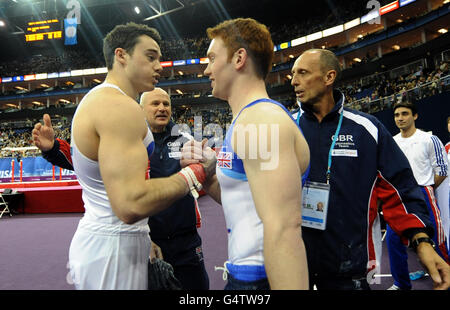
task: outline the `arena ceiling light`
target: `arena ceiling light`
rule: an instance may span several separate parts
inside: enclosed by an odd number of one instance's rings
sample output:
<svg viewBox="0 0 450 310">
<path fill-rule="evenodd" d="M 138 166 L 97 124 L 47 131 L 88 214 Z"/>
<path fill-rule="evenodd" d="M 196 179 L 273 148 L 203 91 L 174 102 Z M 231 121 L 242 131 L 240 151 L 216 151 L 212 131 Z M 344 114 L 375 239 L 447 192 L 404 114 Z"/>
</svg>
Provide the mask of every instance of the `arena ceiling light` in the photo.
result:
<svg viewBox="0 0 450 310">
<path fill-rule="evenodd" d="M 83 70 L 79 69 L 80 70 L 72 70 L 70 73 L 71 76 L 82 76 L 83 74 Z"/>
<path fill-rule="evenodd" d="M 134 9 L 134 12 L 135 10 L 136 14 L 140 14 L 140 12 L 141 12 L 139 7 L 137 5 Z"/>
<path fill-rule="evenodd" d="M 323 32 L 323 37 L 325 37 L 340 33 L 344 31 L 344 24 L 342 24 L 325 30 Z"/>
<path fill-rule="evenodd" d="M 103 67 L 99 68 L 95 68 L 95 74 L 98 74 L 107 73 L 107 67 Z"/>
<path fill-rule="evenodd" d="M 314 33 L 306 36 L 307 43 L 308 42 L 309 42 L 317 40 L 322 38 L 323 36 L 322 30 L 318 32 Z"/>
<path fill-rule="evenodd" d="M 347 30 L 356 26 L 360 25 L 361 21 L 360 22 L 360 18 L 357 18 L 344 24 L 344 30 Z"/>
<path fill-rule="evenodd" d="M 299 38 L 297 38 L 291 41 L 291 45 L 292 47 L 300 45 L 306 43 L 306 36 Z"/>
<path fill-rule="evenodd" d="M 146 21 L 154 19 L 171 13 L 185 8 L 185 4 L 180 0 L 174 0 L 177 2 L 174 2 L 176 6 L 173 8 L 166 10 L 163 4 L 163 2 L 168 0 L 156 0 L 151 2 L 156 2 L 156 5 L 147 2 L 147 6 L 156 14 L 143 19 L 143 21 Z"/>
</svg>

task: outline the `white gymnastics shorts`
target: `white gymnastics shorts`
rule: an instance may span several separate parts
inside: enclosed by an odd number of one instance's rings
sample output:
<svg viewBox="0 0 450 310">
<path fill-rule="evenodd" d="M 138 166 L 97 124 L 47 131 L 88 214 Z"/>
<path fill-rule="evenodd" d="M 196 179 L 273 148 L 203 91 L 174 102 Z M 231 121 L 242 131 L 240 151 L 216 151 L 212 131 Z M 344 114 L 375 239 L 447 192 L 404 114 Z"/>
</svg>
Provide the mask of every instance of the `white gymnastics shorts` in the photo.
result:
<svg viewBox="0 0 450 310">
<path fill-rule="evenodd" d="M 76 289 L 83 290 L 146 290 L 148 286 L 148 264 L 151 244 L 148 225 L 131 225 L 123 224 L 115 225 L 92 222 L 82 218 L 80 222 L 70 245 L 69 258 L 70 274 Z"/>
</svg>

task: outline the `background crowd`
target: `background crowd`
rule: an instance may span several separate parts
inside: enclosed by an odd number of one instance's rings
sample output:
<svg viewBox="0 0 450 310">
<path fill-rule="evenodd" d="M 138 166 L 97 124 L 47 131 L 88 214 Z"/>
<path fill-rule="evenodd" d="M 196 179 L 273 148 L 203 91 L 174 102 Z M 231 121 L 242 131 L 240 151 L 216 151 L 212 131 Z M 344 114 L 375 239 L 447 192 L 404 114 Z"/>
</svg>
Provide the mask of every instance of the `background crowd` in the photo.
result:
<svg viewBox="0 0 450 310">
<path fill-rule="evenodd" d="M 389 77 L 390 72 L 381 73 L 370 77 L 366 79 L 364 85 L 360 80 L 346 85 L 340 88 L 346 96 L 346 100 L 350 107 L 367 112 L 371 113 L 391 107 L 397 102 L 408 100 L 416 101 L 442 92 L 448 90 L 450 86 L 449 65 L 449 61 L 443 61 L 431 70 L 419 67 L 417 71 L 409 73 L 393 78 Z"/>
<path fill-rule="evenodd" d="M 348 82 L 340 86 L 340 90 L 345 94 L 347 106 L 357 110 L 371 113 L 390 108 L 397 102 L 408 100 L 414 101 L 446 91 L 450 89 L 449 61 L 442 61 L 433 71 L 419 67 L 417 71 L 391 78 L 391 72 L 389 71 L 353 81 Z M 206 124 L 217 124 L 222 128 L 224 135 L 232 120 L 232 114 L 227 104 L 210 106 L 206 105 L 193 107 L 173 107 L 173 121 L 178 124 L 187 124 L 192 133 L 195 128 L 194 117 L 201 117 L 203 128 L 202 133 L 206 136 L 213 136 L 212 127 Z M 4 121 L 0 122 L 0 158 L 11 157 L 12 153 L 3 148 L 8 147 L 21 147 L 32 146 L 31 131 L 33 126 L 40 119 L 28 119 L 19 123 Z M 70 119 L 56 120 L 55 127 L 57 136 L 70 141 Z M 283 103 L 291 110 L 296 108 L 295 96 L 293 94 L 274 98 Z M 40 150 L 28 150 L 21 153 L 23 157 L 30 156 L 41 156 Z M 190 95 L 185 93 L 184 97 Z"/>
<path fill-rule="evenodd" d="M 5 148 L 11 148 L 30 147 L 34 146 L 31 135 L 32 126 L 34 125 L 34 122 L 28 122 L 33 125 L 28 128 L 14 129 L 0 128 L 0 158 L 17 157 L 33 157 L 42 155 L 40 149 L 34 149 L 22 151 L 17 151 L 5 150 Z M 61 122 L 56 122 L 54 126 L 56 136 L 62 139 L 70 142 L 70 126 L 66 125 L 62 125 Z M 36 123 L 39 120 L 35 120 Z"/>
<path fill-rule="evenodd" d="M 407 100 L 414 101 L 446 91 L 450 88 L 449 62 L 444 60 L 431 66 L 418 65 L 400 74 L 390 70 L 361 77 L 351 80 L 343 80 L 338 86 L 346 98 L 346 106 L 364 112 L 373 113 L 390 108 L 397 102 Z M 0 61 L 0 76 L 5 77 L 47 72 L 61 72 L 79 69 L 105 67 L 104 60 L 99 56 L 93 57 L 91 53 L 78 46 L 69 46 L 61 49 L 42 51 L 31 56 Z M 346 22 L 367 13 L 367 7 L 351 7 L 345 0 L 336 0 L 328 12 L 311 12 L 311 18 L 299 20 L 294 17 L 275 21 L 269 27 L 274 43 L 278 44 Z M 174 123 L 186 124 L 193 133 L 195 117 L 201 116 L 205 136 L 212 135 L 212 129 L 206 124 L 215 124 L 221 127 L 224 134 L 232 120 L 232 114 L 226 103 L 212 106 L 184 106 L 176 105 L 172 107 Z M 163 37 L 161 44 L 162 61 L 205 57 L 210 40 L 200 33 L 192 36 Z M 31 131 L 34 124 L 41 120 L 36 118 L 17 121 L 0 120 L 0 157 L 12 157 L 12 152 L 3 149 L 7 147 L 32 147 Z M 52 116 L 55 121 L 54 125 L 58 136 L 66 140 L 70 140 L 70 117 L 62 119 Z M 294 91 L 271 96 L 292 110 L 297 107 Z M 27 93 L 64 89 L 96 86 L 76 84 L 72 85 L 62 85 L 33 89 Z M 210 96 L 210 91 L 199 90 L 194 93 L 172 94 L 172 99 Z M 173 75 L 166 80 L 181 79 L 198 79 L 196 74 Z M 269 91 L 290 84 L 290 80 L 284 79 L 281 83 L 268 85 Z M 368 62 L 377 60 L 376 55 L 368 53 L 358 65 L 363 65 Z M 40 156 L 40 150 L 27 150 L 21 156 Z M 2 90 L 0 96 L 20 94 L 21 90 L 12 90 L 8 91 Z M 76 103 L 68 102 L 56 106 L 74 107 Z M 42 106 L 36 106 L 32 109 L 46 109 Z M 290 59 L 284 65 L 291 63 L 296 59 Z M 417 16 L 409 16 L 412 21 Z M 390 1 L 380 1 L 384 4 Z"/>
</svg>

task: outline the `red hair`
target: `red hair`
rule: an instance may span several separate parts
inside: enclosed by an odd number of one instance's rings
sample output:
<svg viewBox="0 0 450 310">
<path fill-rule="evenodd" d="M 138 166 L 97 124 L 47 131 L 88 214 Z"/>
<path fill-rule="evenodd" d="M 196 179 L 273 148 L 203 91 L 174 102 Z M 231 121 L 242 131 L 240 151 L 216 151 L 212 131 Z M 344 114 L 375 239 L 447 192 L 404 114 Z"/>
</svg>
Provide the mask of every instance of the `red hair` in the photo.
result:
<svg viewBox="0 0 450 310">
<path fill-rule="evenodd" d="M 228 50 L 228 61 L 230 61 L 234 53 L 240 48 L 244 48 L 250 56 L 254 63 L 256 72 L 261 79 L 265 79 L 272 67 L 272 62 L 274 55 L 274 45 L 268 28 L 264 25 L 251 18 L 236 18 L 238 19 L 228 20 L 223 22 L 212 28 L 207 28 L 207 35 L 211 40 L 217 37 L 221 38 Z"/>
</svg>

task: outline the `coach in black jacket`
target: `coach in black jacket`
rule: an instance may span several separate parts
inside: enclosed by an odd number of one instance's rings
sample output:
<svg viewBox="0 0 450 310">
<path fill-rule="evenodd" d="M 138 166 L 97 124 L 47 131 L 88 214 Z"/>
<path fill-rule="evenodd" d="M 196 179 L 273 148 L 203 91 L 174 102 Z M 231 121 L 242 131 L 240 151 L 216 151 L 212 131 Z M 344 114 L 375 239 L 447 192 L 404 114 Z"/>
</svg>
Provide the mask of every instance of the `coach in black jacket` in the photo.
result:
<svg viewBox="0 0 450 310">
<path fill-rule="evenodd" d="M 201 239 L 197 231 L 201 220 L 197 202 L 190 194 L 175 202 L 172 206 L 156 215 L 149 218 L 150 233 L 152 241 L 160 247 L 164 260 L 173 266 L 175 276 L 181 283 L 184 289 L 192 289 L 205 290 L 209 289 L 209 279 L 204 264 Z M 187 138 L 183 138 L 171 120 L 171 104 L 169 95 L 162 88 L 155 88 L 155 90 L 142 94 L 140 103 L 146 115 L 147 120 L 153 134 L 155 143 L 155 148 L 150 161 L 150 169 L 149 173 L 151 178 L 167 177 L 181 170 L 180 163 L 180 148 Z M 65 141 L 58 139 L 54 139 L 54 133 L 49 115 L 44 115 L 44 124 L 38 123 L 33 130 L 32 134 L 35 145 L 41 149 L 44 158 L 53 164 L 68 169 L 73 170 L 69 144 Z"/>
<path fill-rule="evenodd" d="M 201 239 L 196 229 L 200 226 L 200 215 L 196 201 L 191 195 L 187 195 L 157 215 L 149 218 L 151 240 L 160 246 L 165 260 L 174 267 L 175 275 L 180 281 L 185 289 L 209 289 L 209 280 L 205 269 L 201 244 Z M 150 161 L 150 178 L 167 177 L 181 170 L 180 161 L 180 153 L 182 144 L 188 140 L 181 136 L 174 123 L 170 121 L 171 107 L 169 95 L 163 89 L 157 88 L 153 91 L 143 94 L 140 101 L 145 113 L 153 134 L 155 143 L 155 149 Z"/>
</svg>

